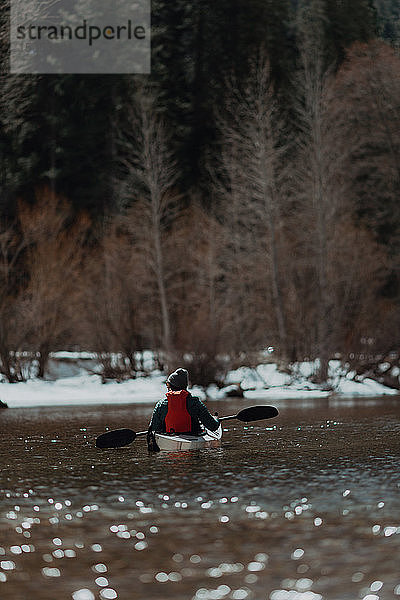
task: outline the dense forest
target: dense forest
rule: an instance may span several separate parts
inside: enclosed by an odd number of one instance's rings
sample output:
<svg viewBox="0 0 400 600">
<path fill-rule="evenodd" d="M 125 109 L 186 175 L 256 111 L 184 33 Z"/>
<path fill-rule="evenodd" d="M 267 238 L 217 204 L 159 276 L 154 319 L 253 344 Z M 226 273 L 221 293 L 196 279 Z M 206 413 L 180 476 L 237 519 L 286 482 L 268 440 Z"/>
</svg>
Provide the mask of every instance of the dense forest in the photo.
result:
<svg viewBox="0 0 400 600">
<path fill-rule="evenodd" d="M 99 353 L 106 377 L 134 377 L 140 369 L 140 351 L 152 348 L 163 367 L 178 360 L 190 367 L 194 382 L 205 384 L 217 380 L 229 366 L 258 360 L 262 349 L 273 348 L 273 358 L 286 368 L 300 359 L 320 359 L 316 378 L 326 382 L 329 358 L 339 358 L 354 370 L 379 374 L 399 363 L 400 284 L 400 9 L 397 0 L 204 0 L 200 2 L 152 0 L 152 71 L 150 75 L 13 75 L 8 72 L 7 2 L 0 10 L 1 31 L 0 128 L 0 371 L 9 382 L 45 374 L 49 353 L 59 349 L 88 349 Z"/>
</svg>

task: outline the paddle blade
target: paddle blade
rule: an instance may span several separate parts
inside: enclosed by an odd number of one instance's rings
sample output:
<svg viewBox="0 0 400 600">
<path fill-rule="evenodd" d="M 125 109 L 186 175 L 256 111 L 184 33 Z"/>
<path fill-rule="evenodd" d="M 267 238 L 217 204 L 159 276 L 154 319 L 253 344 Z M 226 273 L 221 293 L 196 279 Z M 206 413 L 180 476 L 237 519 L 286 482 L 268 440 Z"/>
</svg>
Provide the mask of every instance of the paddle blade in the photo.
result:
<svg viewBox="0 0 400 600">
<path fill-rule="evenodd" d="M 112 430 L 100 435 L 96 440 L 96 446 L 101 449 L 110 448 L 115 448 L 122 447 L 128 445 L 134 441 L 136 434 L 133 430 L 125 428 L 124 429 Z"/>
<path fill-rule="evenodd" d="M 244 422 L 248 422 L 266 419 L 269 419 L 275 417 L 279 414 L 278 410 L 274 406 L 261 405 L 259 406 L 254 406 L 246 408 L 240 411 L 236 416 L 237 419 Z"/>
</svg>

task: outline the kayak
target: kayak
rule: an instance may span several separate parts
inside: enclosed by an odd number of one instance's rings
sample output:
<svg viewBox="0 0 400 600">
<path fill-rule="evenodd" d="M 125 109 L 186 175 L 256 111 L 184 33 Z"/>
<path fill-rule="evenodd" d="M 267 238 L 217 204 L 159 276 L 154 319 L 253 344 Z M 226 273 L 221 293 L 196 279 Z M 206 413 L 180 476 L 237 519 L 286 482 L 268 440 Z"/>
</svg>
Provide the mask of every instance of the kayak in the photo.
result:
<svg viewBox="0 0 400 600">
<path fill-rule="evenodd" d="M 184 434 L 173 434 L 155 433 L 155 438 L 160 450 L 171 451 L 183 451 L 196 449 L 211 448 L 219 447 L 221 445 L 222 433 L 222 429 L 220 425 L 219 427 L 214 433 L 207 430 L 202 434 L 198 435 Z"/>
<path fill-rule="evenodd" d="M 179 434 L 172 435 L 157 433 L 154 434 L 160 450 L 188 450 L 221 446 L 222 430 L 221 426 L 214 432 L 206 431 L 202 435 Z M 132 443 L 138 436 L 148 436 L 148 430 L 137 432 L 127 428 L 108 431 L 99 435 L 96 439 L 96 447 L 103 449 L 124 447 Z M 262 405 L 258 406 L 248 407 L 241 410 L 235 415 L 219 417 L 219 422 L 223 421 L 235 419 L 246 423 L 276 417 L 279 413 L 275 407 Z"/>
</svg>

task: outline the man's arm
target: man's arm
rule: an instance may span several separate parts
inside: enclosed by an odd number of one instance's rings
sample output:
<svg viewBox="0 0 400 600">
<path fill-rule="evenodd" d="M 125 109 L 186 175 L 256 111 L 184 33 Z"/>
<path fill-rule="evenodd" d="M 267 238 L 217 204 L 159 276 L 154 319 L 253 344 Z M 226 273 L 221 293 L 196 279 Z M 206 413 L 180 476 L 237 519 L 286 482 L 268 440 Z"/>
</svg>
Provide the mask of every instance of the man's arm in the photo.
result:
<svg viewBox="0 0 400 600">
<path fill-rule="evenodd" d="M 207 408 L 199 398 L 191 396 L 188 405 L 188 410 L 191 415 L 197 417 L 204 427 L 211 431 L 216 431 L 219 426 L 219 421 L 213 417 Z"/>
<path fill-rule="evenodd" d="M 164 432 L 164 424 L 168 409 L 168 404 L 165 399 L 158 402 L 155 407 L 153 411 L 152 417 L 149 425 L 149 429 L 156 432 Z"/>
</svg>

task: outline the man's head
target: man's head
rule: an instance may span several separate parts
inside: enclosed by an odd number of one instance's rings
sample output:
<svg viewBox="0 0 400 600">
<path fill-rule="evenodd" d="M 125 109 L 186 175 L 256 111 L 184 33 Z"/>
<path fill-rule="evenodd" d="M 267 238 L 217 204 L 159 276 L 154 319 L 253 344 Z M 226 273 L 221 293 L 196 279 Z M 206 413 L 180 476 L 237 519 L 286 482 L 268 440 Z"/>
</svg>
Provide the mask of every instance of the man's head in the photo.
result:
<svg viewBox="0 0 400 600">
<path fill-rule="evenodd" d="M 187 389 L 189 382 L 189 378 L 188 371 L 182 368 L 178 368 L 177 370 L 170 374 L 167 380 L 167 384 L 172 391 L 176 391 L 183 390 Z"/>
</svg>

